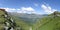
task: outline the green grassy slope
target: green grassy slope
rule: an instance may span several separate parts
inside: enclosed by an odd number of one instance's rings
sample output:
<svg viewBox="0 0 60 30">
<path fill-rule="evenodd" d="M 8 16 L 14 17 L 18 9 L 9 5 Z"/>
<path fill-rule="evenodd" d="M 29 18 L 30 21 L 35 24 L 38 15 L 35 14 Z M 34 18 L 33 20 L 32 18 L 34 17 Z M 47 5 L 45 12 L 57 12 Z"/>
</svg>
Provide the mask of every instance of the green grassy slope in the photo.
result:
<svg viewBox="0 0 60 30">
<path fill-rule="evenodd" d="M 20 19 L 14 16 L 10 16 L 15 20 L 17 26 L 18 26 L 23 30 L 29 30 L 29 28 L 30 26 L 26 23 L 23 21 L 21 20 L 23 19 Z"/>
<path fill-rule="evenodd" d="M 14 16 L 12 16 L 8 14 L 12 19 L 13 17 L 14 22 L 15 21 L 17 27 L 18 25 L 21 29 L 22 30 L 29 30 L 30 26 L 26 23 L 20 19 Z M 4 20 L 5 22 L 6 18 L 3 17 L 5 16 L 1 16 L 5 14 L 6 13 L 0 10 L 0 30 L 3 30 L 4 26 Z"/>
<path fill-rule="evenodd" d="M 6 14 L 4 12 L 0 10 L 0 30 L 2 30 L 4 25 L 3 22 L 6 20 L 2 15 Z"/>
<path fill-rule="evenodd" d="M 55 12 L 49 15 L 50 16 L 45 17 L 38 21 L 37 22 L 37 23 L 33 25 L 33 30 L 60 30 L 60 12 Z"/>
<path fill-rule="evenodd" d="M 60 30 L 60 17 L 54 17 L 56 18 L 52 17 L 44 17 L 44 18 L 36 23 L 33 27 L 34 27 L 33 30 Z"/>
</svg>

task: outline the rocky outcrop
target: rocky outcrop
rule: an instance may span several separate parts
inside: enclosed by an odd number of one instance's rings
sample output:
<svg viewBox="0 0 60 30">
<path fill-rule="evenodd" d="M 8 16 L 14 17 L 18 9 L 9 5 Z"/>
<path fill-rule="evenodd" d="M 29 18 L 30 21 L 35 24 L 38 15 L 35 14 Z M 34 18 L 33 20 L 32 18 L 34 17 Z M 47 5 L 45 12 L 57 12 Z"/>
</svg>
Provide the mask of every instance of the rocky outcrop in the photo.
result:
<svg viewBox="0 0 60 30">
<path fill-rule="evenodd" d="M 16 30 L 14 29 L 18 30 L 15 28 L 17 27 L 15 22 L 16 21 L 11 18 L 13 17 L 10 17 L 6 11 L 4 10 L 6 9 L 0 9 L 0 11 L 4 12 L 0 15 L 0 16 L 4 16 L 0 18 L 4 18 L 4 19 L 3 23 L 2 21 L 3 27 L 1 30 Z M 20 29 L 19 28 L 19 30 L 20 30 Z"/>
</svg>

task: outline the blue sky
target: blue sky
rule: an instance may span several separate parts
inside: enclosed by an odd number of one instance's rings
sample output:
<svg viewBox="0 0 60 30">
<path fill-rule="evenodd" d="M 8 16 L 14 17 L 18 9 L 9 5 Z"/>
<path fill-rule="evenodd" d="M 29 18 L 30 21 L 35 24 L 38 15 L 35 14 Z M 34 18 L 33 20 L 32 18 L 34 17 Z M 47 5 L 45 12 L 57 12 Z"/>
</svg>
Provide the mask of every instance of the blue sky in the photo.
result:
<svg viewBox="0 0 60 30">
<path fill-rule="evenodd" d="M 54 12 L 55 11 L 60 11 L 60 0 L 0 0 L 0 8 L 3 8 L 7 10 L 5 11 L 12 12 L 25 13 L 30 13 L 43 14 L 49 14 Z"/>
</svg>

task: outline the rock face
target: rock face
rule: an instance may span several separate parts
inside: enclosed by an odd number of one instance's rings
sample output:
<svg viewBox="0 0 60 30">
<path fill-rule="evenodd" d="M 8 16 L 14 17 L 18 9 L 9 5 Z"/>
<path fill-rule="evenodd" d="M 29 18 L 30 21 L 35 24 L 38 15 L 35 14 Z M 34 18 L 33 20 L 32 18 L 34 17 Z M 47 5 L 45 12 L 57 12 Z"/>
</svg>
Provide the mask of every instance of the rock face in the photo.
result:
<svg viewBox="0 0 60 30">
<path fill-rule="evenodd" d="M 4 10 L 6 9 L 0 9 L 0 30 L 15 30 L 16 24 L 14 20 L 13 21 L 12 17 L 10 17 L 6 11 Z"/>
</svg>

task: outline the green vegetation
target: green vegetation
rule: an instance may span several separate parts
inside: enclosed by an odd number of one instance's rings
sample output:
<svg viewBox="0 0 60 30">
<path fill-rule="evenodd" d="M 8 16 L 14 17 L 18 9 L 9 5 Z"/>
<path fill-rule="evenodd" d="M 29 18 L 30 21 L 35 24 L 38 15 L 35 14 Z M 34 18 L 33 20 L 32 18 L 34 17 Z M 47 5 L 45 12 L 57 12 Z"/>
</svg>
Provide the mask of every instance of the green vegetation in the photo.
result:
<svg viewBox="0 0 60 30">
<path fill-rule="evenodd" d="M 1 15 L 4 15 L 6 13 L 0 10 L 0 30 L 2 30 L 4 25 L 3 23 L 6 19 Z"/>
<path fill-rule="evenodd" d="M 20 19 L 14 16 L 14 18 L 12 15 L 12 17 L 15 21 L 16 22 L 16 26 L 18 26 L 23 30 L 29 30 L 30 26 L 26 23 Z"/>
<path fill-rule="evenodd" d="M 29 30 L 30 26 L 26 23 L 20 19 L 14 16 L 12 16 L 8 14 L 12 19 L 13 17 L 14 22 L 15 20 L 16 26 L 15 28 L 19 27 L 21 30 Z M 1 10 L 0 11 L 0 30 L 3 30 L 4 28 L 4 22 L 8 19 L 4 18 L 5 12 Z"/>
<path fill-rule="evenodd" d="M 50 16 L 45 17 L 38 21 L 37 22 L 37 23 L 33 25 L 33 30 L 60 30 L 60 16 L 55 16 L 55 17 L 52 15 L 48 15 Z M 57 15 L 58 15 L 58 14 L 57 13 Z"/>
</svg>

